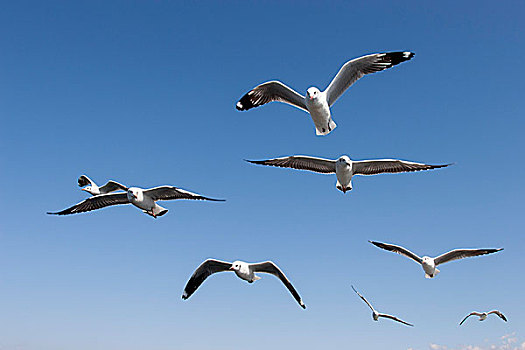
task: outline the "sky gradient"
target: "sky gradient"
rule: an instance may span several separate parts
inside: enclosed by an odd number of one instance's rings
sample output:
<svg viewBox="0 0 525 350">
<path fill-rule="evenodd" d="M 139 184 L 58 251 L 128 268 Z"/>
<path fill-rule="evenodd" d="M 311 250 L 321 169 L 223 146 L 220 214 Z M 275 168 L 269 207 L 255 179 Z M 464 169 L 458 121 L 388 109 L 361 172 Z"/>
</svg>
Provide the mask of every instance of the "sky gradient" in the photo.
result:
<svg viewBox="0 0 525 350">
<path fill-rule="evenodd" d="M 461 344 L 486 345 L 512 333 L 518 347 L 525 340 L 523 256 L 524 136 L 524 54 L 524 2 L 385 2 L 256 2 L 181 3 L 164 1 L 20 1 L 3 3 L 0 13 L 0 167 L 0 350 L 196 349 L 310 349 L 351 347 L 365 349 L 437 349 L 430 344 L 460 349 Z M 331 109 L 338 128 L 326 137 L 318 137 L 308 114 L 276 102 L 244 113 L 234 110 L 238 98 L 259 83 L 277 78 L 303 94 L 312 85 L 324 89 L 345 61 L 368 53 L 407 50 L 417 53 L 411 61 L 361 79 L 344 94 Z M 86 214 L 56 217 L 44 213 L 61 210 L 87 197 L 75 184 L 81 173 L 102 184 L 110 178 L 130 186 L 150 187 L 167 184 L 227 201 L 223 203 L 179 201 L 161 203 L 170 212 L 156 220 L 131 207 L 113 207 Z M 335 158 L 345 153 L 353 159 L 396 158 L 432 163 L 456 163 L 451 167 L 430 172 L 355 178 L 352 191 L 344 195 L 335 188 L 336 177 L 248 164 L 242 159 L 261 159 L 296 154 Z M 303 311 L 276 277 L 266 275 L 251 286 L 228 273 L 211 276 L 189 300 L 181 301 L 182 289 L 194 270 L 206 257 L 225 260 L 274 261 L 287 274 L 308 307 Z M 372 246 L 367 239 L 402 245 L 421 255 L 435 256 L 454 248 L 506 248 L 498 254 L 442 265 L 438 277 L 427 281 L 421 268 L 410 260 Z M 379 310 L 416 324 L 413 328 L 384 320 L 373 322 L 369 308 L 350 290 L 351 283 Z M 508 323 L 492 317 L 481 323 L 473 319 L 458 327 L 459 321 L 471 311 L 497 308 L 507 315 Z"/>
</svg>

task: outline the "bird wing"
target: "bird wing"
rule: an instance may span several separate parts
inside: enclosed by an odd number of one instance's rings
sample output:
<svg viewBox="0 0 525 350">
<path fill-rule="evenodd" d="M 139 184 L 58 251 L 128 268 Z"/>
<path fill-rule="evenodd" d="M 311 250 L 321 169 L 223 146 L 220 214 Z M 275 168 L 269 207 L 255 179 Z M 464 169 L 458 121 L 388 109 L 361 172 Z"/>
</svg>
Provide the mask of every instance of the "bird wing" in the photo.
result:
<svg viewBox="0 0 525 350">
<path fill-rule="evenodd" d="M 237 102 L 236 107 L 237 109 L 242 111 L 257 107 L 273 101 L 283 102 L 308 112 L 305 102 L 305 97 L 295 91 L 281 82 L 277 81 L 270 81 L 259 85 L 247 93 Z"/>
<path fill-rule="evenodd" d="M 378 247 L 388 251 L 394 252 L 396 253 L 412 259 L 417 262 L 421 264 L 422 262 L 422 258 L 405 248 L 400 246 L 384 243 L 373 241 L 368 241 Z"/>
<path fill-rule="evenodd" d="M 502 313 L 498 310 L 493 310 L 487 313 L 490 314 L 495 314 L 500 317 L 500 318 L 506 322 L 507 322 L 507 320 L 503 313 Z"/>
<path fill-rule="evenodd" d="M 149 189 L 143 191 L 144 194 L 150 197 L 155 201 L 160 200 L 166 200 L 187 199 L 198 200 L 221 201 L 225 201 L 222 199 L 215 199 L 206 197 L 172 186 L 161 186 Z"/>
<path fill-rule="evenodd" d="M 360 175 L 374 175 L 384 173 L 395 173 L 419 171 L 440 168 L 449 166 L 449 164 L 432 165 L 394 159 L 379 159 L 377 160 L 371 160 L 353 161 L 352 164 L 353 174 Z"/>
<path fill-rule="evenodd" d="M 251 269 L 252 267 L 253 272 L 266 273 L 272 274 L 279 278 L 281 281 L 287 288 L 302 308 L 305 309 L 306 307 L 302 300 L 300 296 L 291 283 L 285 275 L 274 263 L 269 261 L 258 263 L 250 264 Z"/>
<path fill-rule="evenodd" d="M 363 56 L 346 62 L 342 67 L 326 89 L 327 100 L 329 105 L 332 106 L 341 95 L 353 84 L 364 75 L 384 70 L 392 67 L 400 63 L 411 59 L 415 54 L 411 52 L 390 52 L 386 53 L 379 53 Z"/>
<path fill-rule="evenodd" d="M 456 260 L 469 257 L 473 257 L 488 254 L 495 253 L 504 249 L 502 248 L 498 249 L 457 249 L 443 254 L 433 259 L 437 267 L 437 265 Z"/>
<path fill-rule="evenodd" d="M 298 155 L 300 156 L 291 156 L 272 159 L 264 160 L 256 160 L 258 161 L 246 160 L 251 163 L 272 166 L 288 168 L 292 168 L 302 170 L 306 170 L 321 173 L 335 173 L 336 168 L 335 166 L 336 162 L 333 160 L 313 157 Z"/>
<path fill-rule="evenodd" d="M 109 206 L 121 204 L 128 204 L 129 202 L 127 197 L 127 193 L 112 193 L 110 194 L 104 194 L 90 197 L 83 201 L 71 207 L 66 209 L 59 212 L 49 212 L 46 214 L 59 215 L 66 215 L 85 212 L 103 208 Z"/>
<path fill-rule="evenodd" d="M 96 185 L 90 178 L 85 175 L 81 175 L 78 179 L 78 185 L 79 187 L 83 187 L 89 185 L 93 186 Z"/>
<path fill-rule="evenodd" d="M 230 269 L 232 265 L 231 263 L 217 260 L 213 259 L 207 259 L 196 269 L 186 285 L 183 292 L 182 299 L 188 299 L 198 288 L 202 284 L 206 278 L 215 273 L 226 271 Z"/>
<path fill-rule="evenodd" d="M 102 193 L 109 193 L 114 191 L 119 190 L 127 191 L 128 189 L 127 187 L 117 182 L 111 180 L 106 183 L 106 184 L 99 188 L 99 189 L 101 192 Z"/>
<path fill-rule="evenodd" d="M 476 312 L 472 312 L 466 316 L 460 323 L 459 325 L 461 325 L 471 316 L 480 316 L 483 314 Z"/>
<path fill-rule="evenodd" d="M 406 325 L 411 326 L 413 327 L 414 325 L 404 321 L 392 315 L 379 313 L 378 316 L 381 317 L 388 318 L 398 322 L 402 323 Z"/>
<path fill-rule="evenodd" d="M 352 286 L 351 286 L 355 293 L 357 293 L 358 296 L 369 306 L 372 311 L 375 311 L 371 304 Z"/>
</svg>

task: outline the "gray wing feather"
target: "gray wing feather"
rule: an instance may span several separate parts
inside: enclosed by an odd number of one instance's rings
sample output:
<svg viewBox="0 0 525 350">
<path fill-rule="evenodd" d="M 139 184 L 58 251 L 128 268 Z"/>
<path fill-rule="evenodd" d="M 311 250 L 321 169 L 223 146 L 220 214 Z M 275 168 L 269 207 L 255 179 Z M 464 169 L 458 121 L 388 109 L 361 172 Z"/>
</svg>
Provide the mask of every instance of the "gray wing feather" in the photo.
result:
<svg viewBox="0 0 525 350">
<path fill-rule="evenodd" d="M 111 180 L 106 183 L 106 184 L 99 188 L 102 194 L 103 193 L 109 193 L 114 191 L 119 190 L 127 191 L 128 189 L 127 187 L 117 182 Z"/>
<path fill-rule="evenodd" d="M 247 160 L 249 163 L 264 165 L 305 170 L 321 173 L 335 173 L 335 166 L 336 162 L 334 160 L 304 156 L 298 155 L 300 156 L 292 156 L 272 159 L 255 161 Z"/>
<path fill-rule="evenodd" d="M 487 313 L 490 314 L 495 314 L 500 317 L 500 318 L 506 322 L 507 322 L 507 318 L 505 317 L 503 313 L 502 313 L 498 310 L 494 310 Z"/>
<path fill-rule="evenodd" d="M 327 98 L 329 105 L 332 106 L 341 95 L 353 84 L 364 75 L 384 70 L 392 67 L 400 63 L 411 59 L 415 54 L 411 52 L 390 52 L 386 53 L 379 53 L 363 56 L 349 61 L 343 65 L 326 90 Z"/>
<path fill-rule="evenodd" d="M 412 172 L 446 167 L 452 164 L 432 165 L 393 159 L 379 159 L 377 160 L 373 160 L 353 161 L 352 166 L 353 174 L 360 175 L 373 175 L 385 173 L 391 173 Z"/>
<path fill-rule="evenodd" d="M 217 260 L 213 259 L 207 259 L 197 268 L 187 283 L 185 287 L 184 292 L 182 296 L 183 299 L 188 299 L 198 288 L 202 284 L 206 278 L 215 273 L 221 272 L 229 270 L 232 265 L 231 263 Z"/>
<path fill-rule="evenodd" d="M 481 314 L 476 312 L 472 312 L 466 316 L 459 324 L 460 325 L 462 325 L 469 317 L 474 315 L 479 316 L 481 316 Z"/>
<path fill-rule="evenodd" d="M 185 199 L 198 200 L 221 201 L 225 201 L 221 199 L 215 199 L 206 197 L 172 186 L 160 186 L 150 189 L 144 190 L 144 194 L 150 197 L 155 201 L 160 200 L 168 200 Z"/>
<path fill-rule="evenodd" d="M 382 249 L 396 253 L 412 259 L 417 262 L 421 264 L 422 262 L 422 258 L 405 248 L 400 246 L 389 244 L 373 241 L 369 241 L 369 242 Z"/>
<path fill-rule="evenodd" d="M 457 249 L 446 253 L 434 258 L 435 265 L 437 265 L 456 260 L 469 257 L 473 257 L 483 255 L 495 253 L 504 249 L 502 248 L 498 249 Z"/>
<path fill-rule="evenodd" d="M 413 324 L 411 324 L 400 319 L 394 316 L 388 314 L 384 314 L 380 313 L 377 315 L 380 317 L 388 318 L 404 324 L 413 327 Z"/>
<path fill-rule="evenodd" d="M 127 197 L 127 193 L 114 193 L 110 194 L 104 194 L 91 197 L 71 207 L 66 209 L 59 212 L 49 212 L 46 214 L 59 215 L 66 215 L 85 212 L 103 208 L 109 206 L 121 204 L 128 204 L 129 202 Z"/>
<path fill-rule="evenodd" d="M 259 85 L 247 93 L 237 102 L 236 107 L 237 109 L 242 111 L 263 105 L 270 102 L 277 101 L 286 103 L 308 112 L 305 102 L 305 97 L 301 95 L 286 85 L 278 81 L 270 81 Z"/>
<path fill-rule="evenodd" d="M 305 309 L 306 307 L 298 293 L 291 283 L 282 271 L 271 261 L 266 262 L 251 264 L 250 265 L 254 272 L 265 273 L 273 274 L 280 279 L 283 284 L 284 284 L 302 308 Z"/>
<path fill-rule="evenodd" d="M 78 179 L 78 185 L 79 187 L 83 187 L 89 185 L 94 186 L 92 185 L 96 185 L 95 184 L 90 178 L 85 175 L 81 175 Z"/>
<path fill-rule="evenodd" d="M 358 296 L 367 304 L 372 311 L 375 311 L 371 304 L 352 286 L 351 287 Z"/>
</svg>

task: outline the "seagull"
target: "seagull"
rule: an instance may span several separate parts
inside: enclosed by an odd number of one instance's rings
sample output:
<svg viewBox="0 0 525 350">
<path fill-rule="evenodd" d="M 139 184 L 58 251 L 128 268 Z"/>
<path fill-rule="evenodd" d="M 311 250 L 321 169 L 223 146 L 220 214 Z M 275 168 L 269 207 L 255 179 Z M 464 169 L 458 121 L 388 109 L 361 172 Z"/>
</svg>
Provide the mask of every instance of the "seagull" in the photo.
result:
<svg viewBox="0 0 525 350">
<path fill-rule="evenodd" d="M 486 312 L 475 312 L 477 311 L 472 312 L 468 315 L 461 321 L 459 325 L 462 325 L 465 321 L 465 320 L 471 316 L 475 315 L 476 316 L 480 316 L 479 321 L 483 321 L 491 314 L 495 314 L 500 317 L 503 321 L 507 322 L 507 320 L 505 316 L 501 312 L 497 310 L 492 310 L 494 311 Z"/>
<path fill-rule="evenodd" d="M 408 323 L 394 316 L 377 312 L 367 300 L 352 286 L 351 286 L 355 293 L 369 306 L 372 311 L 372 316 L 374 321 L 378 321 L 379 317 L 382 317 L 391 319 L 409 326 L 413 326 L 413 324 Z"/>
<path fill-rule="evenodd" d="M 205 280 L 206 278 L 215 273 L 227 271 L 233 271 L 240 278 L 250 283 L 251 283 L 262 278 L 254 274 L 257 273 L 267 273 L 272 274 L 279 278 L 281 281 L 288 289 L 295 299 L 304 310 L 306 307 L 300 296 L 291 283 L 284 274 L 273 262 L 269 261 L 257 263 L 248 263 L 241 261 L 234 261 L 233 263 L 212 259 L 206 259 L 195 271 L 186 285 L 182 297 L 185 300 L 189 298 Z"/>
<path fill-rule="evenodd" d="M 236 108 L 241 111 L 248 110 L 252 108 L 260 106 L 273 101 L 277 101 L 286 103 L 310 113 L 316 129 L 316 135 L 326 135 L 336 128 L 336 123 L 332 120 L 330 108 L 345 91 L 360 78 L 367 74 L 384 70 L 392 67 L 400 63 L 411 59 L 415 54 L 412 52 L 389 52 L 385 53 L 377 53 L 363 56 L 349 61 L 344 64 L 330 84 L 324 91 L 320 91 L 317 87 L 312 87 L 308 88 L 305 97 L 279 81 L 269 81 L 259 85 L 244 95 L 236 104 Z"/>
<path fill-rule="evenodd" d="M 59 212 L 49 212 L 46 214 L 57 215 L 66 215 L 90 211 L 114 205 L 123 204 L 132 204 L 140 209 L 145 213 L 155 218 L 166 214 L 168 210 L 158 205 L 155 201 L 164 200 L 187 199 L 200 200 L 225 201 L 221 199 L 215 199 L 209 198 L 172 186 L 160 186 L 148 189 L 144 189 L 136 187 L 131 187 L 124 193 L 113 193 L 96 195 L 85 200 L 71 207 Z"/>
<path fill-rule="evenodd" d="M 503 250 L 503 248 L 495 249 L 456 249 L 443 254 L 434 258 L 426 256 L 420 257 L 407 249 L 399 246 L 378 242 L 372 241 L 368 241 L 378 247 L 404 256 L 412 259 L 422 265 L 422 267 L 425 273 L 425 278 L 434 278 L 440 271 L 435 267 L 441 264 L 451 261 L 469 257 L 473 257 L 482 255 L 495 253 Z"/>
<path fill-rule="evenodd" d="M 96 195 L 105 194 L 115 191 L 120 190 L 127 191 L 128 189 L 127 187 L 121 184 L 111 180 L 101 187 L 97 186 L 95 182 L 85 175 L 81 175 L 78 179 L 78 183 L 79 187 L 85 187 L 80 189 L 89 193 L 94 196 Z"/>
<path fill-rule="evenodd" d="M 373 175 L 385 173 L 393 173 L 410 172 L 447 167 L 452 164 L 431 165 L 395 159 L 387 159 L 365 160 L 355 161 L 344 155 L 335 160 L 299 155 L 285 157 L 265 160 L 245 160 L 251 163 L 272 166 L 296 169 L 328 174 L 335 173 L 337 178 L 336 188 L 345 193 L 352 190 L 352 177 L 355 175 Z"/>
</svg>

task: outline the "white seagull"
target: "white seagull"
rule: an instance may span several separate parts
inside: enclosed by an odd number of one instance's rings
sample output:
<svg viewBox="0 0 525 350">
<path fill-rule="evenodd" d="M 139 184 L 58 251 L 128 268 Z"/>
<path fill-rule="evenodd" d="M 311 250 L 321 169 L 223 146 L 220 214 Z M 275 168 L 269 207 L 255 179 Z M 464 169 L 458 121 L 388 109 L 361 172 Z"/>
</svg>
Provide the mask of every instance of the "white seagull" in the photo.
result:
<svg viewBox="0 0 525 350">
<path fill-rule="evenodd" d="M 322 91 L 315 87 L 308 88 L 305 97 L 279 81 L 270 81 L 259 85 L 244 95 L 236 104 L 236 108 L 242 111 L 251 109 L 273 101 L 277 101 L 286 103 L 310 113 L 315 126 L 317 135 L 326 135 L 336 128 L 336 123 L 332 120 L 330 108 L 345 91 L 360 78 L 367 74 L 384 70 L 392 67 L 400 63 L 411 59 L 415 54 L 411 52 L 388 52 L 367 55 L 349 61 L 345 63 L 329 85 L 326 90 Z"/>
<path fill-rule="evenodd" d="M 378 247 L 404 256 L 412 259 L 421 265 L 425 273 L 425 278 L 433 278 L 440 272 L 436 267 L 441 264 L 460 259 L 495 253 L 503 250 L 503 248 L 495 249 L 456 249 L 443 254 L 434 258 L 426 256 L 420 257 L 407 249 L 400 246 L 372 241 L 368 241 Z"/>
<path fill-rule="evenodd" d="M 507 322 L 507 320 L 503 313 L 497 310 L 492 310 L 494 311 L 486 312 L 472 312 L 468 315 L 461 321 L 459 325 L 462 325 L 465 321 L 465 320 L 471 316 L 477 316 L 479 317 L 479 321 L 483 321 L 491 314 L 495 314 L 500 317 L 503 321 Z"/>
<path fill-rule="evenodd" d="M 372 316 L 374 321 L 378 321 L 379 317 L 382 317 L 391 319 L 409 326 L 413 326 L 413 324 L 411 324 L 400 319 L 394 316 L 387 314 L 377 312 L 367 300 L 352 286 L 351 286 L 355 293 L 369 306 L 372 311 Z"/>
<path fill-rule="evenodd" d="M 81 190 L 85 191 L 95 196 L 95 195 L 106 194 L 115 191 L 120 190 L 127 191 L 127 187 L 121 184 L 111 180 L 104 185 L 99 187 L 95 182 L 85 175 L 81 175 L 78 179 L 78 186 L 83 187 Z"/>
<path fill-rule="evenodd" d="M 168 210 L 158 205 L 155 201 L 164 200 L 189 199 L 198 200 L 223 201 L 225 200 L 208 198 L 200 195 L 171 186 L 162 186 L 149 189 L 143 189 L 136 187 L 129 188 L 127 192 L 119 193 L 113 193 L 97 195 L 89 198 L 71 207 L 59 212 L 49 212 L 46 214 L 61 215 L 66 215 L 90 211 L 114 205 L 123 204 L 131 204 L 137 207 L 147 214 L 156 217 L 166 214 Z"/>
<path fill-rule="evenodd" d="M 240 278 L 250 283 L 260 279 L 255 273 L 267 273 L 272 274 L 279 278 L 302 308 L 305 309 L 306 307 L 300 296 L 291 283 L 284 274 L 273 262 L 269 261 L 257 263 L 247 263 L 242 261 L 226 262 L 213 259 L 208 259 L 201 264 L 195 271 L 187 283 L 185 287 L 182 299 L 186 300 L 191 296 L 204 281 L 206 278 L 215 273 L 227 271 L 233 271 Z"/>
<path fill-rule="evenodd" d="M 385 173 L 393 173 L 410 172 L 440 168 L 449 166 L 450 164 L 432 165 L 394 159 L 363 160 L 357 161 L 351 160 L 348 156 L 344 155 L 335 160 L 299 155 L 285 157 L 265 160 L 246 160 L 251 163 L 271 166 L 304 170 L 320 173 L 330 174 L 335 173 L 337 178 L 336 188 L 345 193 L 352 190 L 352 177 L 355 175 L 373 175 Z"/>
</svg>

